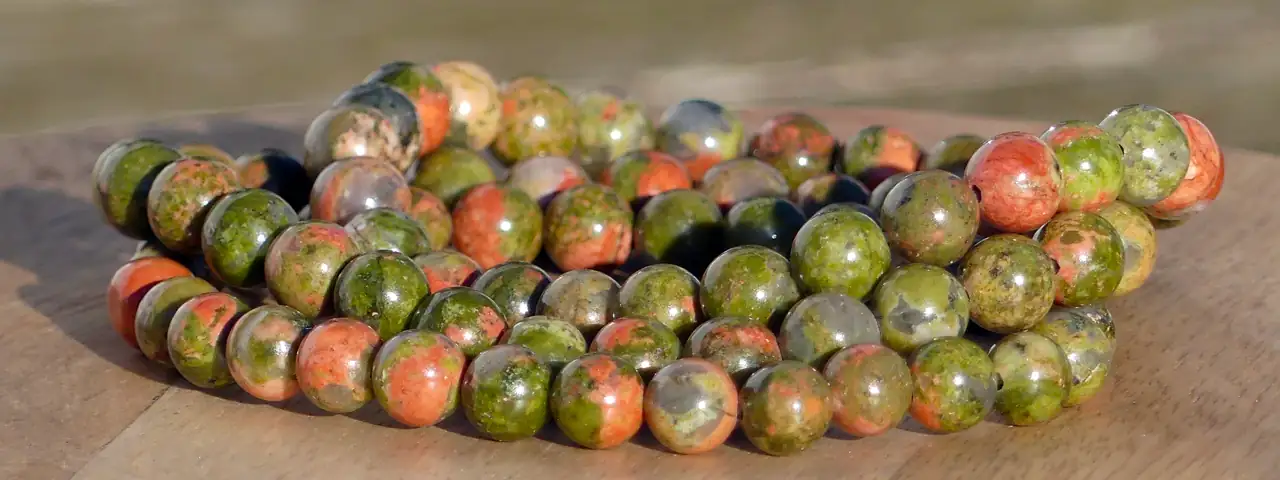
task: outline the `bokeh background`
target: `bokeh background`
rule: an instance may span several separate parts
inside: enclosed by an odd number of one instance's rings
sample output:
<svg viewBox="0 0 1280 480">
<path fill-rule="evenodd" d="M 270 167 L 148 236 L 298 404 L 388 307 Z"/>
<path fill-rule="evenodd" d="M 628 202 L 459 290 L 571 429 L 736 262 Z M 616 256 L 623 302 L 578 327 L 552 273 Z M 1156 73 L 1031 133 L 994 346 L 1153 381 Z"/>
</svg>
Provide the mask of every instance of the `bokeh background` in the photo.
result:
<svg viewBox="0 0 1280 480">
<path fill-rule="evenodd" d="M 1098 120 L 1115 106 L 1139 101 L 1191 113 L 1207 121 L 1222 143 L 1280 153 L 1275 111 L 1280 102 L 1280 4 L 1274 0 L 917 0 L 905 2 L 857 0 L 467 0 L 330 2 L 315 0 L 1 0 L 0 5 L 0 133 L 27 132 L 201 110 L 219 110 L 261 104 L 327 102 L 383 62 L 398 59 L 428 62 L 470 58 L 502 77 L 540 72 L 574 89 L 610 84 L 658 106 L 689 96 L 705 96 L 735 107 L 765 104 L 896 106 L 1054 121 L 1071 118 Z"/>
</svg>

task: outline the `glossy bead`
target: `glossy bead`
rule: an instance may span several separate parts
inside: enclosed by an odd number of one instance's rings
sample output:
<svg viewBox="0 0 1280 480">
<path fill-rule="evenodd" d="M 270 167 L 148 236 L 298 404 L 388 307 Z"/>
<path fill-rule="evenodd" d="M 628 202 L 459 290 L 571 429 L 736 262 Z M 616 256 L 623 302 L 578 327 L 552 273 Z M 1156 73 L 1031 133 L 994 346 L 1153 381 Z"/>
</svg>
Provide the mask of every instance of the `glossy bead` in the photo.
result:
<svg viewBox="0 0 1280 480">
<path fill-rule="evenodd" d="M 620 316 L 646 319 L 659 322 L 667 326 L 681 338 L 686 338 L 703 318 L 698 299 L 700 284 L 698 279 L 688 271 L 678 266 L 669 264 L 657 264 L 642 268 L 629 276 L 622 287 L 619 296 Z"/>
<path fill-rule="evenodd" d="M 645 115 L 645 109 L 642 104 L 606 90 L 593 90 L 578 96 L 575 101 L 579 115 L 577 121 L 578 139 L 584 167 L 593 178 L 599 178 L 610 166 L 611 162 L 629 152 L 652 149 L 656 143 L 653 126 Z"/>
<path fill-rule="evenodd" d="M 702 358 L 716 364 L 732 377 L 736 383 L 741 384 L 753 373 L 760 368 L 782 361 L 782 355 L 777 338 L 767 327 L 748 319 L 740 317 L 721 317 L 698 326 L 689 337 L 682 356 Z"/>
<path fill-rule="evenodd" d="M 1116 108 L 1099 123 L 1100 127 L 1119 140 L 1124 152 L 1124 184 L 1119 199 L 1139 207 L 1150 206 L 1170 196 L 1182 181 L 1189 167 L 1191 153 L 1187 133 L 1175 117 L 1166 111 L 1152 105 L 1135 104 Z"/>
<path fill-rule="evenodd" d="M 507 186 L 522 191 L 536 201 L 540 207 L 545 208 L 558 193 L 571 188 L 591 181 L 588 174 L 579 164 L 565 157 L 557 156 L 539 156 L 523 160 L 511 167 L 505 182 Z"/>
<path fill-rule="evenodd" d="M 405 177 L 387 162 L 373 157 L 360 157 L 337 162 L 324 169 L 317 178 L 311 193 L 311 219 L 344 224 L 357 214 L 374 208 L 385 207 L 403 211 L 409 206 L 411 195 Z"/>
<path fill-rule="evenodd" d="M 793 188 L 793 197 L 807 215 L 811 216 L 824 207 L 836 203 L 854 203 L 865 204 L 869 202 L 871 193 L 866 186 L 852 177 L 843 174 L 831 173 L 822 173 L 809 178 L 799 185 Z"/>
<path fill-rule="evenodd" d="M 881 334 L 878 322 L 871 310 L 859 301 L 842 294 L 827 292 L 806 297 L 795 305 L 788 313 L 779 330 L 779 343 L 784 359 L 804 362 L 815 368 L 822 368 L 830 357 L 845 347 L 859 344 L 880 343 Z"/>
<path fill-rule="evenodd" d="M 772 117 L 761 127 L 751 146 L 750 153 L 754 157 L 771 164 L 781 172 L 786 179 L 791 189 L 795 189 L 807 180 L 830 170 L 833 151 L 836 143 L 829 130 L 818 120 L 807 114 L 796 112 L 791 112 Z"/>
<path fill-rule="evenodd" d="M 888 193 L 880 210 L 880 221 L 889 245 L 907 261 L 943 266 L 949 265 L 960 259 L 973 243 L 979 224 L 979 202 L 974 193 L 962 179 L 944 171 L 924 171 L 911 174 L 902 180 Z"/>
<path fill-rule="evenodd" d="M 544 243 L 547 254 L 558 267 L 565 271 L 621 265 L 629 257 L 632 246 L 633 222 L 634 216 L 628 205 L 608 187 L 594 184 L 584 184 L 565 191 L 555 197 L 546 209 L 544 223 Z"/>
<path fill-rule="evenodd" d="M 890 251 L 887 241 L 879 226 L 868 216 L 853 209 L 838 209 L 814 216 L 802 227 L 796 236 L 790 256 L 796 279 L 806 292 L 838 292 L 860 300 L 871 292 L 879 279 L 889 267 Z"/>
<path fill-rule="evenodd" d="M 785 360 L 762 369 L 751 375 L 741 390 L 742 404 L 741 428 L 751 443 L 765 453 L 777 456 L 793 455 L 804 451 L 825 434 L 832 418 L 829 387 L 824 377 L 811 367 L 801 362 Z"/>
<path fill-rule="evenodd" d="M 832 356 L 825 366 L 824 374 L 831 388 L 831 397 L 834 425 L 847 433 L 861 437 L 880 435 L 897 426 L 905 418 L 912 399 L 913 384 L 911 372 L 905 360 L 892 350 L 877 343 L 851 345 Z"/>
<path fill-rule="evenodd" d="M 1063 405 L 1069 407 L 1079 405 L 1094 397 L 1103 388 L 1110 369 L 1116 346 L 1114 335 L 1109 335 L 1110 324 L 1104 323 L 1085 309 L 1055 309 L 1029 330 L 1052 340 L 1065 354 L 1070 368 L 1071 382 L 1069 394 Z"/>
<path fill-rule="evenodd" d="M 838 170 L 844 173 L 856 177 L 870 187 L 874 188 L 885 179 L 897 173 L 915 171 L 921 157 L 921 149 L 908 134 L 896 128 L 879 125 L 874 125 L 863 129 L 845 142 Z"/>
<path fill-rule="evenodd" d="M 552 282 L 543 293 L 539 302 L 538 313 L 567 321 L 583 332 L 585 338 L 590 339 L 604 326 L 618 317 L 620 285 L 614 279 L 603 273 L 592 270 L 574 270 L 561 275 Z"/>
<path fill-rule="evenodd" d="M 987 138 L 969 133 L 961 133 L 949 136 L 941 140 L 928 150 L 920 162 L 919 170 L 925 170 L 934 169 L 947 171 L 959 176 L 963 175 L 967 165 L 973 154 L 986 142 Z"/>
<path fill-rule="evenodd" d="M 970 308 L 968 295 L 959 281 L 944 269 L 934 266 L 922 264 L 907 264 L 890 271 L 876 288 L 871 301 L 876 315 L 880 320 L 881 334 L 885 345 L 905 355 L 910 353 L 920 346 L 935 339 L 961 336 L 967 328 Z"/>
<path fill-rule="evenodd" d="M 1000 386 L 996 395 L 995 408 L 1013 425 L 1033 425 L 1048 422 L 1060 414 L 1067 399 L 1070 386 L 1070 369 L 1067 357 L 1053 341 L 1039 334 L 1031 332 L 1018 332 L 1002 338 L 991 350 L 990 355 L 995 370 L 1000 380 Z"/>
<path fill-rule="evenodd" d="M 709 169 L 717 163 L 738 157 L 743 152 L 744 130 L 741 121 L 736 115 L 715 102 L 703 99 L 688 99 L 673 105 L 663 112 L 656 125 L 656 144 L 658 149 L 683 161 L 694 181 L 701 181 Z"/>
<path fill-rule="evenodd" d="M 721 240 L 724 229 L 724 220 L 720 208 L 702 193 L 692 190 L 673 190 L 654 197 L 640 210 L 635 223 L 635 250 L 644 262 L 676 264 L 695 272 L 701 272 L 721 249 Z"/>
<path fill-rule="evenodd" d="M 1053 261 L 1036 242 L 1024 236 L 1012 234 L 1000 234 L 986 238 L 974 246 L 959 266 L 959 278 L 970 300 L 970 316 L 973 321 L 988 331 L 1004 334 L 1025 330 L 1043 317 L 1053 305 L 1057 279 Z"/>
<path fill-rule="evenodd" d="M 789 273 L 789 265 L 786 259 L 776 252 L 759 246 L 742 246 L 729 249 L 712 261 L 702 278 L 702 287 L 699 298 L 704 313 L 710 317 L 734 316 L 747 318 L 763 325 L 777 325 L 800 296 L 799 289 Z"/>
<path fill-rule="evenodd" d="M 538 360 L 531 350 L 519 345 L 500 345 L 479 354 L 467 367 L 461 388 L 461 399 L 466 418 L 481 434 L 496 441 L 507 442 L 533 437 L 546 423 L 549 415 L 548 403 L 550 394 L 551 376 L 550 368 Z"/>
<path fill-rule="evenodd" d="M 464 372 L 465 358 L 461 350 L 443 334 L 419 330 L 410 330 L 398 334 L 380 346 L 372 364 L 371 382 L 374 395 L 383 410 L 396 421 L 411 427 L 422 427 L 436 424 L 453 414 L 457 407 L 461 380 Z"/>
<path fill-rule="evenodd" d="M 1126 294 L 1135 290 L 1145 282 L 1154 269 L 1157 251 L 1157 244 L 1154 227 L 1148 217 L 1139 209 L 1123 202 L 1115 202 L 1098 210 L 1097 214 L 1113 226 L 1120 236 L 1124 249 L 1123 272 L 1119 283 L 1113 295 L 1117 296 Z"/>
<path fill-rule="evenodd" d="M 375 351 L 379 343 L 379 337 L 371 327 L 357 320 L 344 318 L 336 318 L 321 323 L 303 337 L 297 353 L 296 375 L 301 391 L 317 407 L 327 412 L 340 414 L 354 412 L 363 406 L 373 398 L 370 382 L 370 369 Z"/>
<path fill-rule="evenodd" d="M 1225 160 L 1222 152 L 1211 132 L 1201 121 L 1185 113 L 1173 112 L 1173 116 L 1179 122 L 1187 136 L 1190 149 L 1190 160 L 1187 172 L 1174 191 L 1162 200 L 1145 208 L 1147 215 L 1164 220 L 1184 220 L 1205 209 L 1214 201 L 1220 192 L 1225 178 Z"/>
<path fill-rule="evenodd" d="M 509 261 L 531 261 L 536 257 L 542 246 L 543 222 L 542 211 L 531 197 L 517 189 L 489 184 L 472 187 L 453 208 L 453 244 L 460 252 L 469 256 L 483 268 L 487 269 Z"/>
<path fill-rule="evenodd" d="M 974 188 L 980 202 L 982 221 L 1002 232 L 1021 233 L 1032 231 L 1047 222 L 1059 208 L 1062 179 L 1053 151 L 1045 142 L 1030 134 L 1021 132 L 1011 132 L 998 135 L 989 140 L 974 154 L 965 170 L 965 180 Z"/>
<path fill-rule="evenodd" d="M 1059 211 L 1072 211 L 1077 210 L 1094 211 L 1116 200 L 1123 186 L 1124 178 L 1123 149 L 1115 138 L 1094 124 L 1081 121 L 1068 121 L 1053 125 L 1039 137 L 1052 148 L 1062 174 L 1063 186 L 1060 197 Z"/>
<path fill-rule="evenodd" d="M 681 351 L 681 343 L 673 331 L 662 323 L 647 319 L 618 318 L 602 328 L 591 342 L 590 351 L 606 353 L 632 366 L 644 377 L 650 377 L 662 368 L 678 359 Z"/>
<path fill-rule="evenodd" d="M 644 412 L 646 425 L 660 443 L 673 452 L 683 454 L 697 454 L 712 450 L 724 443 L 734 430 L 740 408 L 738 393 L 732 380 L 723 370 L 714 364 L 699 358 L 683 358 L 661 369 L 648 383 L 645 394 Z"/>
<path fill-rule="evenodd" d="M 751 158 L 738 158 L 717 164 L 706 172 L 699 189 L 723 208 L 727 209 L 740 202 L 761 197 L 788 197 L 789 189 L 785 177 L 775 168 L 759 160 Z"/>
<path fill-rule="evenodd" d="M 913 354 L 908 362 L 914 379 L 914 389 L 910 412 L 913 418 L 930 431 L 941 433 L 953 433 L 968 429 L 980 423 L 992 409 L 997 394 L 998 378 L 993 364 L 988 356 L 979 346 L 968 340 L 956 337 L 946 337 L 924 344 Z"/>
<path fill-rule="evenodd" d="M 522 160 L 538 156 L 565 156 L 573 154 L 577 147 L 578 136 L 577 127 L 577 107 L 563 90 L 542 78 L 534 76 L 524 76 L 509 81 L 499 93 L 502 111 L 499 121 L 499 129 L 492 146 L 494 152 L 506 165 L 513 165 Z"/>
<path fill-rule="evenodd" d="M 737 203 L 731 208 L 726 216 L 726 248 L 747 245 L 757 245 L 769 248 L 785 256 L 789 256 L 794 239 L 806 220 L 805 214 L 791 201 L 776 197 L 761 197 Z"/>
<path fill-rule="evenodd" d="M 1095 303 L 1110 297 L 1116 290 L 1124 274 L 1125 257 L 1122 237 L 1109 222 L 1097 214 L 1085 212 L 1067 212 L 1057 216 L 1035 234 L 1035 238 L 1058 266 L 1058 280 L 1055 298 L 1057 303 L 1068 306 L 1077 306 Z"/>
</svg>

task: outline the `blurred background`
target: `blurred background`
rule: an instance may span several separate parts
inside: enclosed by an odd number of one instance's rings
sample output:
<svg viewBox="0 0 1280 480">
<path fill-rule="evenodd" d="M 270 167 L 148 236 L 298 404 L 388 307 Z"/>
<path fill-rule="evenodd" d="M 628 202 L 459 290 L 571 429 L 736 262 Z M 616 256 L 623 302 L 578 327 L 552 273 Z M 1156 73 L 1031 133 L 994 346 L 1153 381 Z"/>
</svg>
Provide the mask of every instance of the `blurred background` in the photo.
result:
<svg viewBox="0 0 1280 480">
<path fill-rule="evenodd" d="M 327 102 L 382 63 L 401 58 L 425 63 L 464 58 L 483 64 L 501 78 L 528 73 L 542 73 L 573 89 L 605 85 L 620 87 L 657 106 L 690 96 L 705 96 L 735 107 L 764 104 L 896 106 L 1054 121 L 1072 118 L 1098 120 L 1116 106 L 1140 101 L 1190 113 L 1209 123 L 1221 143 L 1280 153 L 1274 110 L 1280 100 L 1280 2 L 1273 0 L 916 0 L 908 2 L 853 0 L 548 0 L 392 1 L 330 2 L 299 0 L 0 0 L 0 133 L 38 131 L 195 110 L 215 110 L 271 103 Z"/>
</svg>

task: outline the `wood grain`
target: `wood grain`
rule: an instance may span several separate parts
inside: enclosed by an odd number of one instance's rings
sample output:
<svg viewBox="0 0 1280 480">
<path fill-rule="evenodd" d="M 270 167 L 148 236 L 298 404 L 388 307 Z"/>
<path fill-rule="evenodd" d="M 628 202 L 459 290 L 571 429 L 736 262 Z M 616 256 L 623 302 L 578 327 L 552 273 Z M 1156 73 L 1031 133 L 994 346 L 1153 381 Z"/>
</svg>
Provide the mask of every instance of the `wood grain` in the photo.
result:
<svg viewBox="0 0 1280 480">
<path fill-rule="evenodd" d="M 152 125 L 107 127 L 0 139 L 0 303 L 6 307 L 0 338 L 0 396 L 0 478 L 19 478 L 383 478 L 722 478 L 734 476 L 773 478 L 1273 478 L 1280 467 L 1280 390 L 1273 385 L 1280 363 L 1280 283 L 1274 271 L 1280 263 L 1270 235 L 1280 230 L 1270 198 L 1279 193 L 1280 159 L 1243 151 L 1229 151 L 1227 187 L 1213 208 L 1179 229 L 1160 232 L 1159 264 L 1146 287 L 1112 302 L 1120 343 L 1109 384 L 1095 400 L 1042 427 L 1015 428 L 991 422 L 952 436 L 929 435 L 907 426 L 873 439 L 827 438 L 800 457 L 778 459 L 755 453 L 740 437 L 710 454 L 690 457 L 667 454 L 646 434 L 612 452 L 578 450 L 549 428 L 540 439 L 504 444 L 476 439 L 458 414 L 442 428 L 404 430 L 372 406 L 350 416 L 324 415 L 299 398 L 282 406 L 261 404 L 236 391 L 198 392 L 170 374 L 151 369 L 110 330 L 102 297 L 108 278 L 133 247 L 103 224 L 88 199 L 88 174 L 97 152 L 119 137 L 145 135 L 167 140 L 211 142 L 236 153 L 271 145 L 295 151 L 313 107 L 291 107 L 166 120 Z M 1047 124 L 886 110 L 813 110 L 837 132 L 846 136 L 873 122 L 900 126 L 928 144 L 950 133 L 965 131 L 988 135 L 1018 129 L 1039 133 Z M 745 113 L 750 128 L 780 109 Z"/>
</svg>

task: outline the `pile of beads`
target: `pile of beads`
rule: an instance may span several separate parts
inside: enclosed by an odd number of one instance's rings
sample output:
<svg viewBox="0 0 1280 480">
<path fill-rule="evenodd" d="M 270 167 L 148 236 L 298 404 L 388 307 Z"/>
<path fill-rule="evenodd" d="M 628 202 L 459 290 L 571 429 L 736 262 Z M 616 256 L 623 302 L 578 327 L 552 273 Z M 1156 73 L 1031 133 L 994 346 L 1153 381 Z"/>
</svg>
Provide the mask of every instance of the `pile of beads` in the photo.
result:
<svg viewBox="0 0 1280 480">
<path fill-rule="evenodd" d="M 1136 290 L 1153 271 L 1157 229 L 1176 226 L 1211 203 L 1223 185 L 1223 156 L 1205 125 L 1188 115 L 1139 104 L 1117 108 L 1098 123 L 1060 122 L 1041 134 L 954 135 L 925 152 L 907 133 L 875 125 L 840 143 L 817 118 L 798 112 L 771 117 L 749 141 L 739 117 L 710 100 L 692 99 L 675 104 L 652 124 L 640 104 L 601 89 L 573 98 L 542 77 L 519 77 L 499 86 L 482 67 L 461 61 L 428 66 L 393 61 L 339 96 L 306 130 L 300 159 L 273 147 L 236 158 L 211 145 L 170 146 L 153 139 L 123 139 L 102 152 L 93 170 L 94 198 L 108 224 L 141 243 L 135 258 L 115 272 L 107 296 L 111 323 L 129 345 L 201 389 L 237 386 L 256 398 L 277 403 L 301 393 L 323 411 L 348 414 L 375 400 L 393 419 L 415 428 L 437 424 L 458 408 L 483 435 L 502 442 L 531 437 L 550 421 L 584 448 L 609 448 L 626 442 L 644 426 L 670 451 L 689 454 L 715 449 L 737 428 L 765 454 L 800 453 L 833 426 L 858 437 L 882 434 L 910 416 L 932 432 L 967 430 L 992 414 L 1013 426 L 1045 423 L 1096 395 L 1106 379 L 1117 336 L 1104 300 Z"/>
</svg>

